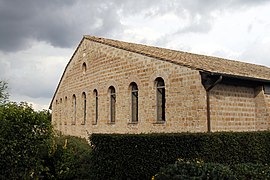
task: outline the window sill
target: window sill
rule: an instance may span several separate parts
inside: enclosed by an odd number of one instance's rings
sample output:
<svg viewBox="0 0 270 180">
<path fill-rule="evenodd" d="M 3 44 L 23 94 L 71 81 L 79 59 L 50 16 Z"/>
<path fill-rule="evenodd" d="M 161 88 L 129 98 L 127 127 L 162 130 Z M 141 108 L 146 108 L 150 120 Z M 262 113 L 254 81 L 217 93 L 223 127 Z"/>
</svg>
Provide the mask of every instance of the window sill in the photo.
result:
<svg viewBox="0 0 270 180">
<path fill-rule="evenodd" d="M 137 125 L 139 123 L 137 122 L 129 122 L 128 125 Z"/>
<path fill-rule="evenodd" d="M 165 121 L 156 121 L 156 122 L 152 124 L 165 124 L 167 122 Z"/>
</svg>

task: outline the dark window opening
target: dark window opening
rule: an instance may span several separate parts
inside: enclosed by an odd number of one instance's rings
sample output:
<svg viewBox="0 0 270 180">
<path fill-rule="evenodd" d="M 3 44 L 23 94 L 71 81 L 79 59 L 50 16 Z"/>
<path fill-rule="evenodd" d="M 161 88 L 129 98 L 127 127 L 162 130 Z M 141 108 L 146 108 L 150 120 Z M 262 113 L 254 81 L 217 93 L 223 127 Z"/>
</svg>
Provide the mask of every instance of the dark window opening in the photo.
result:
<svg viewBox="0 0 270 180">
<path fill-rule="evenodd" d="M 74 125 L 76 122 L 76 97 L 74 93 L 73 98 L 73 103 L 72 101 L 73 109 L 73 119 L 72 124 Z"/>
<path fill-rule="evenodd" d="M 87 104 L 86 99 L 86 95 L 84 91 L 82 95 L 83 103 L 83 119 L 82 124 L 85 124 L 86 122 L 86 114 L 87 116 L 86 112 L 86 107 L 87 109 L 86 105 L 87 106 L 86 102 Z"/>
<path fill-rule="evenodd" d="M 138 87 L 136 83 L 134 82 L 133 81 L 130 85 L 131 89 L 131 122 L 136 122 L 134 123 L 138 122 Z"/>
<path fill-rule="evenodd" d="M 85 61 L 82 66 L 83 74 L 85 74 L 87 69 Z"/>
<path fill-rule="evenodd" d="M 112 86 L 111 85 L 109 89 L 110 95 L 110 119 L 111 123 L 115 123 L 116 109 L 116 95 L 115 88 Z"/>
<path fill-rule="evenodd" d="M 165 84 L 163 79 L 159 77 L 155 80 L 156 88 L 156 92 L 157 114 L 157 121 L 165 121 L 165 100 L 166 102 L 165 95 Z"/>
<path fill-rule="evenodd" d="M 95 100 L 95 124 L 97 124 L 98 118 L 98 92 L 95 88 L 94 92 Z"/>
</svg>

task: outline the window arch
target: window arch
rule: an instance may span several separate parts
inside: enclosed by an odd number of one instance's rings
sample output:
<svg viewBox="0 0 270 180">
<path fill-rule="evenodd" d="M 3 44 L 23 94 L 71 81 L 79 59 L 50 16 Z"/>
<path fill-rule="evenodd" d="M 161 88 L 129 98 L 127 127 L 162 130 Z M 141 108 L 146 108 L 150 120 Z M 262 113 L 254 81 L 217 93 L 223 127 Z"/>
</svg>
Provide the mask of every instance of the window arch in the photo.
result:
<svg viewBox="0 0 270 180">
<path fill-rule="evenodd" d="M 75 125 L 76 121 L 76 95 L 74 94 L 73 93 L 72 100 L 73 114 L 72 124 Z"/>
<path fill-rule="evenodd" d="M 116 95 L 115 88 L 112 86 L 109 87 L 110 99 L 110 121 L 111 123 L 115 123 L 116 107 Z"/>
<path fill-rule="evenodd" d="M 86 111 L 86 106 L 87 106 L 86 102 L 87 104 L 86 99 L 86 93 L 84 92 L 82 93 L 83 105 L 83 119 L 82 124 L 85 124 L 86 120 L 86 114 L 87 116 Z"/>
<path fill-rule="evenodd" d="M 94 107 L 95 110 L 95 120 L 94 124 L 97 124 L 98 118 L 98 93 L 97 89 L 94 89 L 93 94 L 94 92 L 95 102 L 95 106 L 94 104 L 95 108 Z"/>
<path fill-rule="evenodd" d="M 138 122 L 138 87 L 136 83 L 134 82 L 133 81 L 130 85 L 131 95 L 131 122 L 136 123 Z"/>
<path fill-rule="evenodd" d="M 155 81 L 156 89 L 156 98 L 157 114 L 157 121 L 165 121 L 165 101 L 166 103 L 165 94 L 165 84 L 164 80 L 160 77 L 158 77 L 158 79 L 157 77 Z"/>
</svg>

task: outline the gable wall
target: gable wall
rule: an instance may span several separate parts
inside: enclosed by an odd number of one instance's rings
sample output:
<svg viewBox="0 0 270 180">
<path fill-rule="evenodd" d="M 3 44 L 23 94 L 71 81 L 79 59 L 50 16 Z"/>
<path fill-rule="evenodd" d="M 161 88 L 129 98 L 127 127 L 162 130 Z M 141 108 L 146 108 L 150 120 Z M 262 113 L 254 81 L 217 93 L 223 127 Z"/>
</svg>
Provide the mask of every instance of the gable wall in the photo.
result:
<svg viewBox="0 0 270 180">
<path fill-rule="evenodd" d="M 125 133 L 170 132 L 186 132 L 184 131 L 199 132 L 206 131 L 206 118 L 205 91 L 201 83 L 200 75 L 198 71 L 170 63 L 158 60 L 141 55 L 87 40 L 84 40 L 67 68 L 57 92 L 52 105 L 53 115 L 53 121 L 56 127 L 66 134 L 81 136 L 85 136 L 89 133 Z M 157 77 L 161 77 L 165 80 L 166 94 L 166 122 L 163 124 L 156 123 L 156 91 L 154 81 Z M 131 123 L 130 93 L 129 86 L 131 82 L 136 82 L 139 90 L 139 121 L 136 125 Z M 113 85 L 116 90 L 116 120 L 115 124 L 109 124 L 109 97 L 108 88 Z M 99 117 L 97 125 L 94 122 L 95 112 L 94 108 L 95 100 L 93 93 L 94 88 L 98 90 L 99 100 Z M 87 102 L 87 116 L 86 123 L 82 126 L 83 117 L 82 106 L 83 108 L 82 92 L 86 92 Z M 77 98 L 77 106 L 76 123 L 72 124 L 73 113 L 72 102 L 72 96 L 74 93 Z M 84 61 L 87 65 L 87 71 L 83 75 L 82 66 Z M 62 97 L 62 103 L 59 102 Z M 67 101 L 64 100 L 67 96 Z"/>
</svg>

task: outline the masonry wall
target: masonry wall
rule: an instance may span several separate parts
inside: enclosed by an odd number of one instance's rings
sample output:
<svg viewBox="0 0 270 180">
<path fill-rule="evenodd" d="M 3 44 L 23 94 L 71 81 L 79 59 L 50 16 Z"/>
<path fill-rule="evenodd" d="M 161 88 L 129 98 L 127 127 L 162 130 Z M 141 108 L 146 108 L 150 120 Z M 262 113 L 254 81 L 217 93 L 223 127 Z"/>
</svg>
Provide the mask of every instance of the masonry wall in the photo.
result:
<svg viewBox="0 0 270 180">
<path fill-rule="evenodd" d="M 199 132 L 206 131 L 206 109 L 205 100 L 206 94 L 201 82 L 200 75 L 198 71 L 177 65 L 123 50 L 87 40 L 84 40 L 74 55 L 72 60 L 67 68 L 57 92 L 52 105 L 54 125 L 65 134 L 81 136 L 85 136 L 89 133 L 138 133 L 161 132 L 184 132 L 188 131 L 195 132 Z M 157 123 L 156 100 L 156 90 L 154 81 L 158 77 L 163 78 L 165 82 L 166 96 L 166 121 L 163 123 Z M 131 123 L 131 94 L 129 86 L 131 82 L 135 82 L 138 86 L 139 102 L 138 101 L 139 110 L 138 114 L 139 118 L 138 123 Z M 110 123 L 110 113 L 109 92 L 108 90 L 110 86 L 114 86 L 116 90 L 116 123 Z M 83 104 L 82 93 L 85 92 L 87 101 L 86 121 L 83 125 Z M 94 89 L 98 91 L 98 120 L 95 124 L 95 102 Z M 76 122 L 72 124 L 74 116 L 74 108 L 72 100 L 73 93 L 76 97 L 76 103 L 77 107 L 76 114 Z M 86 63 L 86 72 L 83 71 L 83 63 Z"/>
<path fill-rule="evenodd" d="M 52 104 L 52 117 L 55 127 L 65 134 L 85 137 L 89 134 L 94 133 L 135 133 L 190 132 L 207 132 L 206 91 L 202 85 L 199 71 L 188 68 L 168 62 L 148 57 L 99 43 L 84 39 L 76 51 L 67 67 Z M 262 87 L 248 87 L 219 84 L 210 91 L 210 101 L 211 131 L 244 131 L 265 130 L 270 128 L 270 95 L 265 94 Z M 161 123 L 157 121 L 156 92 L 155 79 L 159 77 L 163 78 L 165 83 L 166 97 L 166 121 Z M 134 81 L 138 87 L 138 123 L 131 122 L 131 92 L 130 85 Z M 110 96 L 109 89 L 110 85 L 114 87 L 116 91 L 116 118 L 115 123 L 110 123 Z M 95 105 L 96 99 L 94 89 L 98 91 L 98 119 L 96 123 L 96 117 Z M 84 122 L 84 108 L 83 91 L 86 95 L 86 117 Z M 73 96 L 76 96 L 76 109 L 74 106 L 74 101 Z"/>
<path fill-rule="evenodd" d="M 256 108 L 255 105 L 254 92 L 254 88 L 250 87 L 245 87 L 229 85 L 219 84 L 211 92 L 210 98 L 211 110 L 211 123 L 213 131 L 240 131 L 255 130 L 255 117 L 256 113 L 255 112 Z"/>
<path fill-rule="evenodd" d="M 211 121 L 212 131 L 246 131 L 265 130 L 269 129 L 269 121 L 270 123 L 269 114 L 269 104 L 270 100 L 269 95 L 265 95 L 262 86 L 254 87 L 248 87 L 231 85 L 219 84 L 211 92 L 210 98 L 211 110 Z"/>
</svg>

